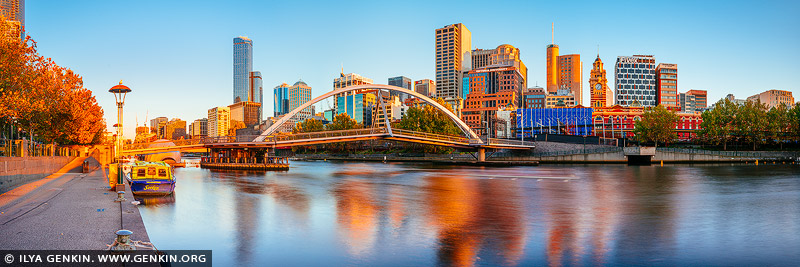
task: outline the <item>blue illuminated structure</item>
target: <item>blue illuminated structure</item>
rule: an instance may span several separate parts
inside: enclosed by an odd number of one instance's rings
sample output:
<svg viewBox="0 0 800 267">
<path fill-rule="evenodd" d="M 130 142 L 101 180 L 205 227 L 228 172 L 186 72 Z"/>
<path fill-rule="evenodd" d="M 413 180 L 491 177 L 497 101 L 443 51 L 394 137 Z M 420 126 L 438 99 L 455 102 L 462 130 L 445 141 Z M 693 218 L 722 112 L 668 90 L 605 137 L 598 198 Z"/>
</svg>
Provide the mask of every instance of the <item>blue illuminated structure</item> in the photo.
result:
<svg viewBox="0 0 800 267">
<path fill-rule="evenodd" d="M 536 134 L 543 134 L 547 133 L 556 134 L 583 135 L 593 135 L 592 124 L 592 116 L 593 108 L 587 108 L 579 107 L 577 108 L 555 108 L 533 109 L 517 109 L 516 114 L 516 126 L 517 136 L 529 138 Z"/>
</svg>

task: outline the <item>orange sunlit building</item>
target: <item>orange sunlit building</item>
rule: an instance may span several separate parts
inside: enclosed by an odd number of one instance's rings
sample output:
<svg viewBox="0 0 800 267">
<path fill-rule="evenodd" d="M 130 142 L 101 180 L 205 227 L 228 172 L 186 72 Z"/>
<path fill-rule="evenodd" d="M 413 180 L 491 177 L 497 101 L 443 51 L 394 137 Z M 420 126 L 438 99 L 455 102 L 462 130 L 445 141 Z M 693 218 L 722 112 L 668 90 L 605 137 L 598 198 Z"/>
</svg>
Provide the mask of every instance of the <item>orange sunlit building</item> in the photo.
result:
<svg viewBox="0 0 800 267">
<path fill-rule="evenodd" d="M 595 108 L 609 107 L 613 105 L 613 93 L 607 84 L 606 71 L 603 63 L 598 54 L 598 56 L 594 62 L 593 67 L 590 73 L 590 78 L 589 82 L 591 95 L 590 107 Z"/>
<path fill-rule="evenodd" d="M 602 108 L 594 108 L 592 115 L 595 132 L 597 136 L 612 138 L 629 137 L 633 136 L 633 131 L 636 121 L 641 120 L 645 107 L 625 107 L 618 105 Z M 678 135 L 678 139 L 690 139 L 696 136 L 695 131 L 701 129 L 702 118 L 700 113 L 676 113 L 678 120 L 675 125 L 676 130 Z"/>
<path fill-rule="evenodd" d="M 656 99 L 657 103 L 669 109 L 675 109 L 679 108 L 677 86 L 677 64 L 659 63 L 657 66 L 655 71 L 656 75 Z"/>
<path fill-rule="evenodd" d="M 469 82 L 469 93 L 466 98 L 465 103 L 461 118 L 477 133 L 486 134 L 486 127 L 490 128 L 488 132 L 492 133 L 492 136 L 497 136 L 493 124 L 496 119 L 496 113 L 499 108 L 506 107 L 519 107 L 521 91 L 524 87 L 524 78 L 516 67 L 500 66 L 493 65 L 474 70 L 468 72 Z"/>
</svg>

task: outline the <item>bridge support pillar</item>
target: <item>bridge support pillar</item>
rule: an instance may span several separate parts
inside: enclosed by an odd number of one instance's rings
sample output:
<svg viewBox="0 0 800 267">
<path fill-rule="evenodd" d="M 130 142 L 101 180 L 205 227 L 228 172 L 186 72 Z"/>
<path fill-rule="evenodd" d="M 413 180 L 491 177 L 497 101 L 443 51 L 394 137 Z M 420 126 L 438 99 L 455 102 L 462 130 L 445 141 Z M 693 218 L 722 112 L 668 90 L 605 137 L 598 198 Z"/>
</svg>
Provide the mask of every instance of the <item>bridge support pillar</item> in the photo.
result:
<svg viewBox="0 0 800 267">
<path fill-rule="evenodd" d="M 485 153 L 485 148 L 479 148 L 478 150 L 478 154 L 477 156 L 478 162 L 485 162 L 486 158 Z"/>
</svg>

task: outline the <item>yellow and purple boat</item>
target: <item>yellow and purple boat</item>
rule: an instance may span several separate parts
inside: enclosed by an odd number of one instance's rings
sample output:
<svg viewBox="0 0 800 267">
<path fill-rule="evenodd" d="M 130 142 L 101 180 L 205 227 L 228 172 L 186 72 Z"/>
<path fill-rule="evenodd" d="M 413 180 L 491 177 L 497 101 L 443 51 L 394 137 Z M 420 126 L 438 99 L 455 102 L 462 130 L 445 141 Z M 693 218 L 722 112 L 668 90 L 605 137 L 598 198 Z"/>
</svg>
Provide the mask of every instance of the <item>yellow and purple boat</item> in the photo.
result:
<svg viewBox="0 0 800 267">
<path fill-rule="evenodd" d="M 168 195 L 173 193 L 176 181 L 172 171 L 172 167 L 168 164 L 162 161 L 156 162 L 138 161 L 132 164 L 130 174 L 126 177 L 129 183 L 132 193 L 136 195 Z"/>
</svg>

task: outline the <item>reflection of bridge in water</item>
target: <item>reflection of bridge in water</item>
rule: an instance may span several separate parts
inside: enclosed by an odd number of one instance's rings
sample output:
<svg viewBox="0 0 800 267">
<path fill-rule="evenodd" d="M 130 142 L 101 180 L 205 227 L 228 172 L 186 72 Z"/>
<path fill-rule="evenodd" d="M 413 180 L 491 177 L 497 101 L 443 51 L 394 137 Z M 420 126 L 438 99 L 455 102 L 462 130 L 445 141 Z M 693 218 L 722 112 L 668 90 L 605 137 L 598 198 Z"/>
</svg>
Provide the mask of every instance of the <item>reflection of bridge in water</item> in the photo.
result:
<svg viewBox="0 0 800 267">
<path fill-rule="evenodd" d="M 372 84 L 346 87 L 329 92 L 301 105 L 287 114 L 258 136 L 229 136 L 173 141 L 175 146 L 155 147 L 150 147 L 150 143 L 132 144 L 124 146 L 122 155 L 141 155 L 176 151 L 185 152 L 200 152 L 210 151 L 212 156 L 208 159 L 216 163 L 254 164 L 282 162 L 286 159 L 275 156 L 275 149 L 312 145 L 346 142 L 353 142 L 379 139 L 451 147 L 472 151 L 477 151 L 476 160 L 485 161 L 485 150 L 512 149 L 534 149 L 534 142 L 480 137 L 476 134 L 458 117 L 439 103 L 425 96 L 403 88 L 386 85 Z M 334 131 L 326 131 L 294 134 L 290 133 L 275 133 L 281 127 L 302 110 L 320 101 L 332 96 L 351 92 L 376 93 L 380 102 L 380 107 L 386 115 L 386 106 L 380 94 L 380 90 L 395 91 L 409 94 L 438 109 L 454 122 L 464 134 L 464 136 L 445 135 L 405 130 L 391 127 L 389 116 L 384 116 L 384 127 L 379 127 Z"/>
</svg>

